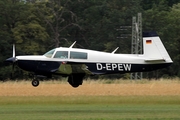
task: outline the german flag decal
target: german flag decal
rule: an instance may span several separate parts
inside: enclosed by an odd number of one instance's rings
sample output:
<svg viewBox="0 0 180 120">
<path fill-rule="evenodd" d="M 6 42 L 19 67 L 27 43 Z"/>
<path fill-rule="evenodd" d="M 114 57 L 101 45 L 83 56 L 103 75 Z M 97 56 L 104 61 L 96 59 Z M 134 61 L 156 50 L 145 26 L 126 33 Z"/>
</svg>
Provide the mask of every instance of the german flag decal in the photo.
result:
<svg viewBox="0 0 180 120">
<path fill-rule="evenodd" d="M 146 44 L 152 44 L 152 40 L 146 40 Z"/>
</svg>

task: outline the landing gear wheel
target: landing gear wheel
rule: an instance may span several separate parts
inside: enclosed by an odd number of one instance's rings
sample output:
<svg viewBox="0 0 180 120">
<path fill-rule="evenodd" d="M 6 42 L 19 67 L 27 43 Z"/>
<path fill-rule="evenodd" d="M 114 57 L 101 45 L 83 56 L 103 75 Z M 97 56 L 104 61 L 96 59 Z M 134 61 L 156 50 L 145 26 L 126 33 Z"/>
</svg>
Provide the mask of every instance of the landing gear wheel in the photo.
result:
<svg viewBox="0 0 180 120">
<path fill-rule="evenodd" d="M 39 81 L 37 80 L 33 80 L 32 83 L 33 86 L 36 87 L 39 85 Z"/>
<path fill-rule="evenodd" d="M 69 84 L 73 87 L 76 88 L 80 85 L 82 85 L 83 77 L 86 75 L 82 74 L 73 74 L 69 76 L 68 79 Z"/>
<path fill-rule="evenodd" d="M 78 84 L 72 84 L 71 83 L 72 87 L 76 88 L 80 85 Z"/>
</svg>

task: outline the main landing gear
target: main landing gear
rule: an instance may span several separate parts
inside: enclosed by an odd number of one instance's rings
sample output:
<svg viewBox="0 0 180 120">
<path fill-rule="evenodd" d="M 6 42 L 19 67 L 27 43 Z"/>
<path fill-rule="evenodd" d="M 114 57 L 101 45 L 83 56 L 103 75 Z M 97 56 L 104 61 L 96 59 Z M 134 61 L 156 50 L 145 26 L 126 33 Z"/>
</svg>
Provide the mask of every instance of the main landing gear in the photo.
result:
<svg viewBox="0 0 180 120">
<path fill-rule="evenodd" d="M 83 79 L 85 75 L 86 74 L 73 74 L 69 76 L 68 79 L 69 84 L 73 87 L 76 88 L 80 85 L 82 85 Z"/>
</svg>

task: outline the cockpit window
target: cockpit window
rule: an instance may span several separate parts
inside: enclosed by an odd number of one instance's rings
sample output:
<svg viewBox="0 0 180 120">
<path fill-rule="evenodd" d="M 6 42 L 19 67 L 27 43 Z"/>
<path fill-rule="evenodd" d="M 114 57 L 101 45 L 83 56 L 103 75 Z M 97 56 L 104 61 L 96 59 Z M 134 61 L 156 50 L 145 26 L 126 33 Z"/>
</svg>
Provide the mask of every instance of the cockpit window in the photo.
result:
<svg viewBox="0 0 180 120">
<path fill-rule="evenodd" d="M 57 51 L 54 56 L 54 58 L 56 58 L 67 59 L 68 57 L 68 51 Z"/>
<path fill-rule="evenodd" d="M 83 52 L 77 52 L 71 51 L 70 54 L 70 59 L 87 59 L 87 53 Z"/>
<path fill-rule="evenodd" d="M 53 49 L 44 54 L 44 56 L 51 58 L 55 50 L 56 49 Z"/>
</svg>

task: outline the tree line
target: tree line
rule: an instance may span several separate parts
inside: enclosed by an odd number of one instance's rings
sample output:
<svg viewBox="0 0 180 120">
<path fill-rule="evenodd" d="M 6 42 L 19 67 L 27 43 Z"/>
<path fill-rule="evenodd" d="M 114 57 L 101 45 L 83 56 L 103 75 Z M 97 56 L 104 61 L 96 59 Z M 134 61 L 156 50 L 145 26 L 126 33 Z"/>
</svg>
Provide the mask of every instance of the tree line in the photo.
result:
<svg viewBox="0 0 180 120">
<path fill-rule="evenodd" d="M 27 0 L 27 2 L 20 0 L 0 0 L 0 66 L 0 80 L 4 80 L 12 77 L 12 66 L 4 63 L 4 60 L 12 56 L 12 44 L 16 44 L 16 55 L 32 55 L 43 54 L 53 48 L 63 46 L 70 46 L 74 41 L 78 41 L 75 47 L 109 52 L 113 51 L 116 47 L 120 47 L 118 53 L 131 53 L 131 37 L 126 39 L 119 39 L 120 34 L 131 34 L 131 30 L 125 31 L 116 31 L 121 26 L 132 26 L 132 17 L 137 15 L 140 11 L 142 14 L 143 31 L 157 31 L 170 55 L 174 62 L 172 66 L 168 68 L 151 72 L 145 73 L 143 77 L 180 77 L 180 55 L 180 33 L 179 35 L 180 27 L 180 0 L 108 0 L 97 0 L 99 1 L 91 0 Z M 20 79 L 26 75 L 27 73 L 16 68 L 13 74 L 14 78 Z M 118 75 L 118 77 L 124 77 L 129 75 Z"/>
</svg>

